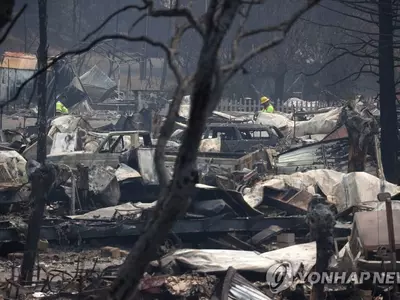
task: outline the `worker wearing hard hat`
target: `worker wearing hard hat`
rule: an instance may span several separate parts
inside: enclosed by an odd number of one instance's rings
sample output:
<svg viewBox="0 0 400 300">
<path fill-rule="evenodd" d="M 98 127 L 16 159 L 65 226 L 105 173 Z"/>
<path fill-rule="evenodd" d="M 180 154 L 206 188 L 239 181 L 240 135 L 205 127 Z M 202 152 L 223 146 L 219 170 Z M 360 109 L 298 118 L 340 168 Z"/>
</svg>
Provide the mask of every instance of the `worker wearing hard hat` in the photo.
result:
<svg viewBox="0 0 400 300">
<path fill-rule="evenodd" d="M 274 108 L 271 103 L 270 99 L 267 97 L 263 96 L 262 98 L 261 96 L 260 102 L 262 106 L 262 108 L 261 112 L 272 113 L 274 113 Z"/>
<path fill-rule="evenodd" d="M 69 113 L 68 109 L 65 107 L 61 101 L 57 101 L 56 104 L 56 115 L 64 115 Z"/>
</svg>

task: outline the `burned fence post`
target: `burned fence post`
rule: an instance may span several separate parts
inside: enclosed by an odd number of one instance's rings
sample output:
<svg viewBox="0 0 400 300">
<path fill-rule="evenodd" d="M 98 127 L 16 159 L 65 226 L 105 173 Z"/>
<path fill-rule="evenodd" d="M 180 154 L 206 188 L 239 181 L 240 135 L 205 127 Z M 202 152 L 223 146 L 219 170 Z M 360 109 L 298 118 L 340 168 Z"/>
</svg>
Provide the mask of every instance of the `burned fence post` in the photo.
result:
<svg viewBox="0 0 400 300">
<path fill-rule="evenodd" d="M 368 148 L 373 142 L 374 135 L 378 134 L 378 125 L 374 118 L 366 114 L 362 114 L 356 111 L 353 105 L 349 104 L 343 108 L 340 114 L 338 122 L 345 125 L 348 133 L 349 143 L 349 150 L 348 173 L 353 172 L 361 172 L 365 171 L 365 166 Z"/>
<path fill-rule="evenodd" d="M 329 262 L 331 257 L 334 253 L 334 235 L 333 237 L 334 226 L 336 222 L 333 211 L 326 202 L 324 198 L 318 196 L 313 198 L 310 202 L 308 207 L 307 220 L 310 230 L 310 236 L 312 240 L 316 242 L 317 253 L 316 264 L 316 272 L 322 276 L 323 273 L 328 271 Z M 312 292 L 310 299 L 315 300 L 322 300 L 326 298 L 324 291 L 324 285 L 321 281 L 313 285 Z"/>
</svg>

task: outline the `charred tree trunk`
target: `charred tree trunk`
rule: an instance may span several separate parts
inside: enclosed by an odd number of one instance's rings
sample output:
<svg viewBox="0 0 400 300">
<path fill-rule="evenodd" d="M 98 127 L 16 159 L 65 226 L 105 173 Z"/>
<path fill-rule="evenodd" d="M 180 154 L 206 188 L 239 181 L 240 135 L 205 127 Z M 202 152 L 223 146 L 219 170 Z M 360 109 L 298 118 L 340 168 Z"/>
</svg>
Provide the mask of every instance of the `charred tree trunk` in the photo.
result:
<svg viewBox="0 0 400 300">
<path fill-rule="evenodd" d="M 316 242 L 317 252 L 315 271 L 319 274 L 326 272 L 328 272 L 329 262 L 331 257 L 334 253 L 334 239 L 333 232 L 336 221 L 333 211 L 325 201 L 323 198 L 315 197 L 309 204 L 308 208 L 307 221 L 309 225 L 311 241 L 312 240 Z M 321 283 L 317 283 L 313 285 L 310 300 L 322 300 L 326 298 L 326 295 L 324 291 L 324 285 Z"/>
<path fill-rule="evenodd" d="M 219 69 L 218 54 L 222 41 L 231 25 L 240 5 L 240 0 L 226 0 L 222 1 L 212 1 L 207 12 L 206 19 L 204 23 L 206 28 L 196 72 L 193 80 L 194 84 L 191 96 L 191 111 L 187 130 L 175 164 L 174 174 L 169 186 L 162 191 L 152 218 L 149 223 L 145 232 L 141 235 L 122 266 L 116 279 L 108 295 L 110 299 L 134 299 L 139 282 L 149 262 L 156 257 L 157 249 L 165 239 L 179 216 L 185 213 L 190 201 L 195 185 L 198 181 L 198 174 L 196 168 L 197 153 L 206 120 L 221 96 L 223 88 L 215 77 Z"/>
<path fill-rule="evenodd" d="M 386 180 L 393 183 L 397 183 L 398 179 L 397 170 L 398 127 L 397 123 L 396 102 L 396 97 L 394 71 L 393 40 L 393 20 L 394 14 L 391 0 L 379 0 L 379 69 L 380 101 L 381 144 L 382 163 Z"/>
<path fill-rule="evenodd" d="M 349 150 L 348 173 L 353 172 L 361 172 L 365 171 L 366 160 L 368 149 L 374 143 L 374 135 L 378 133 L 378 125 L 373 117 L 364 116 L 357 112 L 352 107 L 348 106 L 342 109 L 339 119 L 339 123 L 345 125 L 348 133 L 349 143 Z"/>
<path fill-rule="evenodd" d="M 39 240 L 40 232 L 45 206 L 45 200 L 47 192 L 50 188 L 49 179 L 45 171 L 41 172 L 35 172 L 30 178 L 32 187 L 31 198 L 34 202 L 34 207 L 29 220 L 28 228 L 28 232 L 25 251 L 21 268 L 21 281 L 32 281 L 33 270 L 37 253 L 37 245 Z M 44 167 L 47 151 L 47 118 L 46 99 L 47 87 L 46 80 L 47 72 L 43 72 L 38 79 L 38 123 L 39 127 L 38 131 L 37 154 L 37 159 L 40 165 Z M 39 23 L 40 41 L 37 54 L 38 58 L 38 69 L 46 68 L 47 62 L 47 0 L 38 0 L 39 14 Z"/>
<path fill-rule="evenodd" d="M 38 79 L 38 121 L 39 129 L 38 136 L 37 159 L 39 163 L 44 164 L 46 159 L 47 149 L 47 110 L 46 106 L 47 90 L 47 72 L 43 72 Z M 41 69 L 47 67 L 47 47 L 48 49 L 47 40 L 47 0 L 38 0 L 39 8 L 39 29 L 40 37 L 38 50 L 37 54 L 38 58 L 38 68 Z"/>
</svg>

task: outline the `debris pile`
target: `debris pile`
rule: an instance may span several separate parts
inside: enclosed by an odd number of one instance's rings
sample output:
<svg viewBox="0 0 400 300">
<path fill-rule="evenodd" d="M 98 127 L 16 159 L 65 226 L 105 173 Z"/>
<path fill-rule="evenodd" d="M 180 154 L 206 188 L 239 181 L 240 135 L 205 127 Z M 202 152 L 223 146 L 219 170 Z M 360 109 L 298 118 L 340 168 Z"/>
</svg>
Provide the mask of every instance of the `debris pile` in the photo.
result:
<svg viewBox="0 0 400 300">
<path fill-rule="evenodd" d="M 349 124 L 347 107 L 318 111 L 284 114 L 231 115 L 215 111 L 205 129 L 197 161 L 200 176 L 187 213 L 178 219 L 169 237 L 158 250 L 159 258 L 151 263 L 139 286 L 143 299 L 260 299 L 322 297 L 327 293 L 334 297 L 347 299 L 363 290 L 372 297 L 386 294 L 389 287 L 368 282 L 362 285 L 337 282 L 328 285 L 320 282 L 313 284 L 306 277 L 314 272 L 381 272 L 382 247 L 389 247 L 385 205 L 377 200 L 377 194 L 386 192 L 395 198 L 400 192 L 400 187 L 382 180 L 373 137 L 378 133 L 366 108 L 353 110 L 361 122 L 372 124 L 368 132 L 357 132 Z M 39 256 L 33 284 L 23 286 L 17 283 L 31 209 L 32 175 L 39 166 L 35 161 L 37 132 L 30 127 L 9 131 L 3 130 L 0 157 L 1 166 L 0 229 L 0 255 L 5 258 L 0 264 L 7 285 L 3 288 L 4 297 L 14 299 L 23 294 L 36 298 L 56 299 L 78 294 L 82 297 L 100 295 L 109 287 L 134 240 L 145 230 L 148 219 L 152 215 L 160 190 L 154 159 L 158 128 L 150 130 L 137 129 L 135 116 L 122 115 L 115 123 L 97 124 L 93 116 L 101 113 L 91 107 L 86 99 L 74 104 L 72 111 L 86 111 L 79 116 L 69 115 L 54 118 L 49 124 L 46 167 L 55 171 L 47 199 L 45 215 L 40 232 Z M 189 113 L 190 103 L 187 97 L 180 108 L 178 123 L 165 152 L 165 166 L 172 172 Z M 103 89 L 91 79 L 99 71 L 94 68 L 80 78 L 92 97 L 98 94 L 105 97 L 115 85 L 111 80 Z M 363 151 L 356 153 L 349 137 L 364 141 Z M 354 158 L 358 163 L 356 172 L 347 172 Z M 277 275 L 290 276 L 282 282 L 275 282 Z M 400 204 L 393 200 L 394 216 Z M 60 247 L 67 247 L 69 251 L 61 252 Z M 81 248 L 77 255 L 75 247 Z M 162 120 L 162 112 L 157 116 Z"/>
</svg>

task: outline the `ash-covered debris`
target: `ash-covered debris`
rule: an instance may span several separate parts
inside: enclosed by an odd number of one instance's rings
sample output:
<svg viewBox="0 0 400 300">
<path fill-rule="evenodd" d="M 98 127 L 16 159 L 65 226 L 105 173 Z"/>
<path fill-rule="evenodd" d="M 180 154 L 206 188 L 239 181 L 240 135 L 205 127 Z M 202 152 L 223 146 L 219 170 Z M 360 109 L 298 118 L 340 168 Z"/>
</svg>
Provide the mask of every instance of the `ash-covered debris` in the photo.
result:
<svg viewBox="0 0 400 300">
<path fill-rule="evenodd" d="M 351 241 L 360 240 L 364 250 L 371 254 L 381 241 L 371 246 L 364 232 L 367 222 L 378 222 L 373 215 L 381 212 L 380 218 L 385 219 L 385 210 L 375 197 L 382 190 L 394 195 L 400 193 L 400 188 L 376 177 L 378 166 L 374 151 L 367 151 L 365 172 L 347 173 L 349 154 L 348 132 L 337 122 L 341 108 L 329 110 L 286 114 L 259 113 L 255 121 L 247 115 L 235 116 L 215 111 L 205 130 L 197 159 L 200 183 L 196 185 L 191 204 L 186 214 L 177 220 L 170 235 L 157 252 L 159 257 L 152 262 L 138 287 L 143 298 L 241 299 L 243 295 L 251 295 L 252 299 L 273 299 L 278 296 L 307 298 L 315 292 L 310 284 L 299 279 L 314 271 L 351 270 L 380 270 L 367 254 L 357 261 L 357 249 Z M 107 290 L 137 237 L 143 233 L 153 212 L 160 190 L 153 162 L 157 127 L 145 131 L 138 123 L 147 123 L 136 116 L 97 110 L 85 102 L 74 104 L 74 111 L 85 109 L 86 117 L 72 115 L 57 117 L 49 123 L 47 164 L 41 165 L 32 160 L 36 140 L 32 128 L 18 129 L 19 134 L 7 132 L 8 148 L 17 136 L 25 146 L 24 151 L 7 149 L 0 152 L 2 186 L 0 201 L 0 252 L 5 258 L 0 264 L 9 283 L 4 292 L 12 298 L 21 293 L 37 298 L 54 299 L 79 293 L 83 296 L 101 294 Z M 30 194 L 35 192 L 35 180 L 47 181 L 48 189 L 45 217 L 41 228 L 38 267 L 34 276 L 37 280 L 35 287 L 18 287 L 15 282 L 22 257 L 21 248 L 26 239 L 28 218 L 32 208 Z M 179 124 L 166 150 L 165 165 L 172 172 L 181 138 L 186 126 L 189 104 L 185 102 L 181 108 Z M 272 267 L 287 262 L 293 275 L 293 283 L 276 293 L 271 293 L 274 284 L 268 280 Z M 328 285 L 322 289 L 333 297 L 350 297 L 360 286 L 346 284 L 347 292 L 337 285 Z M 373 290 L 375 286 L 370 284 L 361 288 Z M 61 253 L 60 246 L 69 248 L 67 252 Z M 321 294 L 321 286 L 317 287 L 316 294 Z"/>
</svg>

